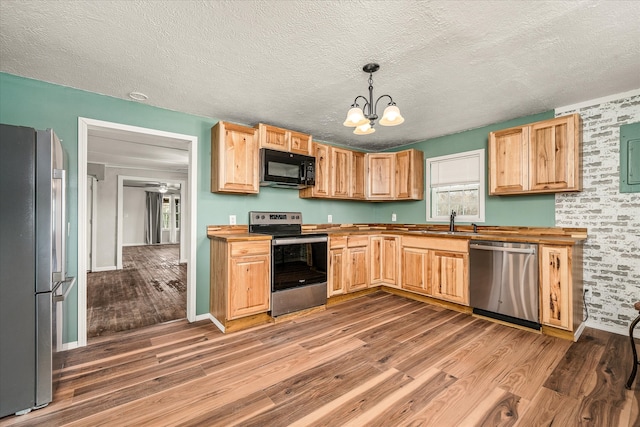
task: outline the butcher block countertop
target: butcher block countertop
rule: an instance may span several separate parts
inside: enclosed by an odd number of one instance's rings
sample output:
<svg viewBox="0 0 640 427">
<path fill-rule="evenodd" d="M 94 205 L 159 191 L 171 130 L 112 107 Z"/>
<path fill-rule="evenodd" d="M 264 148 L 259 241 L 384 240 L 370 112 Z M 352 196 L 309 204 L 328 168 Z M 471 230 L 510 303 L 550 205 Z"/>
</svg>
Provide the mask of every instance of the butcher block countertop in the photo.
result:
<svg viewBox="0 0 640 427">
<path fill-rule="evenodd" d="M 448 225 L 406 224 L 310 224 L 302 226 L 303 234 L 326 233 L 331 236 L 338 235 L 367 234 L 378 235 L 384 234 L 422 236 L 462 239 L 514 242 L 524 242 L 544 244 L 571 245 L 579 243 L 587 239 L 587 228 L 546 227 L 490 226 L 477 226 L 477 233 L 473 233 L 473 227 L 469 225 L 456 225 L 456 232 L 448 232 Z M 272 236 L 248 233 L 247 225 L 209 225 L 207 229 L 207 235 L 210 239 L 217 238 L 229 241 L 270 240 Z"/>
</svg>

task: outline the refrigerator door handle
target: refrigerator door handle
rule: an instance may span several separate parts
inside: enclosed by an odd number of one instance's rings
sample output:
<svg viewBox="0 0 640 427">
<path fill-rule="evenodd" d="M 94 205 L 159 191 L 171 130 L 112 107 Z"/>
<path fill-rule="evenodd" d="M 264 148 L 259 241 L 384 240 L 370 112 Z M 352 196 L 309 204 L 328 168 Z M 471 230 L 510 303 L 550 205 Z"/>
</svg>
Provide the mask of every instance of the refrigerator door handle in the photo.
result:
<svg viewBox="0 0 640 427">
<path fill-rule="evenodd" d="M 53 293 L 53 302 L 60 302 L 64 301 L 75 284 L 77 278 L 73 277 L 68 277 L 67 279 L 59 283 L 59 285 L 54 288 Z M 61 293 L 57 295 L 56 291 L 60 286 L 62 289 Z"/>
<path fill-rule="evenodd" d="M 53 229 L 60 233 L 61 251 L 56 255 L 60 258 L 59 271 L 52 271 L 52 282 L 62 282 L 66 280 L 66 238 L 67 234 L 66 225 L 66 171 L 63 169 L 53 169 L 52 176 L 53 179 L 61 180 L 60 192 L 60 196 L 56 202 L 59 206 L 59 216 L 57 213 L 55 219 L 56 223 Z"/>
</svg>

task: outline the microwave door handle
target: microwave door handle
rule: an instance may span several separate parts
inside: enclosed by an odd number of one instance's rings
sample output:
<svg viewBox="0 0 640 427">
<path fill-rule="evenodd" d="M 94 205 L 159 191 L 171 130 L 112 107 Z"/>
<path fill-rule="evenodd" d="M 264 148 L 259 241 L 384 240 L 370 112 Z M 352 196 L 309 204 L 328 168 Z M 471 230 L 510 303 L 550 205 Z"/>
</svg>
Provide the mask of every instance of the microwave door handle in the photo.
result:
<svg viewBox="0 0 640 427">
<path fill-rule="evenodd" d="M 306 162 L 302 162 L 300 168 L 300 182 L 306 182 Z"/>
</svg>

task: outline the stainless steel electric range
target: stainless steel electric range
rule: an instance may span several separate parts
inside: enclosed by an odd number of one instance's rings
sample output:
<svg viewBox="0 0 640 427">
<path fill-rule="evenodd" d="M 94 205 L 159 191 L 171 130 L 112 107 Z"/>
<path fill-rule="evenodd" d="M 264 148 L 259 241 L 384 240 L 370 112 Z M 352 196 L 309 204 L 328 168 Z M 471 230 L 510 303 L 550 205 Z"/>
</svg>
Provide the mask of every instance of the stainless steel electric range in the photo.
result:
<svg viewBox="0 0 640 427">
<path fill-rule="evenodd" d="M 273 236 L 271 243 L 271 316 L 276 317 L 281 315 L 306 309 L 326 304 L 327 296 L 327 261 L 328 251 L 327 246 L 328 238 L 327 234 L 302 234 L 302 214 L 298 212 L 264 212 L 250 211 L 249 216 L 249 233 L 267 234 Z"/>
</svg>

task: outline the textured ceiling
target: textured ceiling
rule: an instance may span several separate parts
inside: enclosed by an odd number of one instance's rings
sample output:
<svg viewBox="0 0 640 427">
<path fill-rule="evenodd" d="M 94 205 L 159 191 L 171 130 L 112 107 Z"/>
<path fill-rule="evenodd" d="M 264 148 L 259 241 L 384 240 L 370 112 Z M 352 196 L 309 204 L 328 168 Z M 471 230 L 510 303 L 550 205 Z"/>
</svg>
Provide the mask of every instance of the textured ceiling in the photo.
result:
<svg viewBox="0 0 640 427">
<path fill-rule="evenodd" d="M 208 1 L 26 1 L 0 0 L 0 71 L 126 99 L 131 90 L 148 94 L 147 104 L 178 111 L 250 125 L 263 122 L 313 134 L 314 139 L 373 150 L 402 145 L 629 90 L 640 88 L 640 1 Z M 374 60 L 382 66 L 374 76 L 374 95 L 390 94 L 401 110 L 406 122 L 398 127 L 378 127 L 375 134 L 357 137 L 341 124 L 355 96 L 367 94 L 367 76 L 361 66 Z"/>
</svg>

